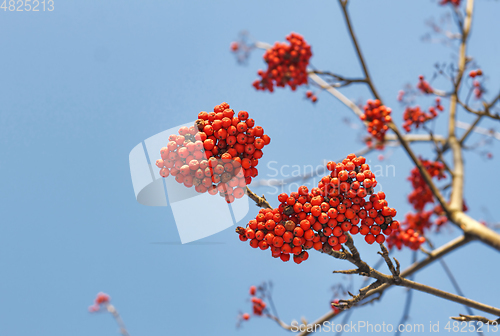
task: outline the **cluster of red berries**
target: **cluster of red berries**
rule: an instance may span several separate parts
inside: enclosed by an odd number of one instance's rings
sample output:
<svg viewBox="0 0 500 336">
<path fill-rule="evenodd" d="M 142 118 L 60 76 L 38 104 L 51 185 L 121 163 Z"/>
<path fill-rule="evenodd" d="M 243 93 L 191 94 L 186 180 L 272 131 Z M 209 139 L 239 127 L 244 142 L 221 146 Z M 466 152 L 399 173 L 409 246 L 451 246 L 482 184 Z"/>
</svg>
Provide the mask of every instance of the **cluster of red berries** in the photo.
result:
<svg viewBox="0 0 500 336">
<path fill-rule="evenodd" d="M 460 4 L 460 0 L 441 0 L 440 5 L 452 4 L 453 6 L 458 7 Z"/>
<path fill-rule="evenodd" d="M 397 210 L 389 207 L 383 192 L 374 193 L 374 187 L 378 184 L 364 157 L 358 157 L 354 154 L 350 154 L 341 163 L 327 162 L 327 169 L 332 172 L 320 180 L 317 187 L 309 191 L 306 186 L 300 186 L 297 192 L 279 194 L 278 199 L 281 203 L 277 209 L 261 209 L 255 219 L 250 220 L 246 228 L 238 227 L 236 231 L 241 241 L 250 240 L 250 246 L 264 250 L 271 248 L 272 256 L 286 262 L 290 260 L 290 254 L 294 255 L 293 260 L 298 264 L 308 259 L 308 249 L 312 248 L 328 253 L 333 249 L 337 251 L 341 249 L 341 245 L 347 241 L 346 233 L 365 235 L 366 243 L 383 243 L 387 235 L 399 228 L 399 222 L 393 220 Z M 368 200 L 364 199 L 369 196 Z"/>
<path fill-rule="evenodd" d="M 252 308 L 253 314 L 257 316 L 262 316 L 265 311 L 267 305 L 266 304 L 263 299 L 256 296 L 257 292 L 257 287 L 255 286 L 251 286 L 249 292 L 251 296 Z M 245 313 L 241 315 L 241 316 L 243 320 L 249 320 L 251 314 Z"/>
<path fill-rule="evenodd" d="M 289 44 L 285 43 L 276 42 L 274 46 L 266 51 L 263 58 L 268 65 L 267 71 L 259 70 L 258 74 L 262 79 L 254 81 L 253 86 L 258 90 L 268 90 L 273 93 L 274 86 L 281 87 L 290 86 L 293 91 L 297 86 L 308 83 L 307 70 L 309 60 L 312 55 L 311 48 L 300 34 L 292 33 L 286 37 Z"/>
<path fill-rule="evenodd" d="M 473 90 L 475 98 L 476 99 L 480 99 L 482 96 L 484 92 L 484 88 L 482 87 L 480 82 L 478 80 L 474 80 L 473 83 L 474 90 Z"/>
<path fill-rule="evenodd" d="M 418 212 L 422 211 L 427 203 L 434 203 L 434 198 L 432 192 L 429 187 L 420 173 L 419 169 L 416 167 L 412 169 L 412 170 L 408 179 L 411 182 L 413 190 L 408 197 L 409 202 L 413 205 L 414 209 Z M 444 167 L 443 163 L 439 162 L 434 162 L 426 160 L 420 160 L 422 164 L 432 178 L 442 179 L 446 177 L 444 173 Z"/>
<path fill-rule="evenodd" d="M 481 69 L 476 69 L 478 70 L 472 70 L 469 72 L 469 76 L 472 78 L 475 78 L 477 76 L 482 76 L 482 74 L 483 74 Z"/>
<path fill-rule="evenodd" d="M 484 92 L 484 90 L 479 81 L 478 80 L 474 80 L 473 83 L 474 90 L 473 90 L 475 98 L 479 100 L 482 96 Z M 478 70 L 473 70 L 469 72 L 469 76 L 472 78 L 473 78 L 484 75 L 481 69 L 476 69 Z"/>
<path fill-rule="evenodd" d="M 379 141 L 383 141 L 385 133 L 388 129 L 388 125 L 392 120 L 391 113 L 391 109 L 381 104 L 382 103 L 378 100 L 368 100 L 366 105 L 364 107 L 364 114 L 361 115 L 361 120 L 367 122 L 368 124 L 367 128 L 369 133 L 376 139 Z"/>
<path fill-rule="evenodd" d="M 431 227 L 432 223 L 429 218 L 432 214 L 432 210 L 427 212 L 407 213 L 404 221 L 399 229 L 394 231 L 387 239 L 387 244 L 390 249 L 395 246 L 400 250 L 402 246 L 406 246 L 413 250 L 418 250 L 422 244 L 427 240 L 421 234 L 425 228 Z"/>
<path fill-rule="evenodd" d="M 433 93 L 433 90 L 429 83 L 426 80 L 425 82 L 424 76 L 420 75 L 419 77 L 419 81 L 417 85 L 417 88 L 422 92 L 426 94 L 430 94 Z"/>
<path fill-rule="evenodd" d="M 404 95 L 405 97 L 405 92 L 404 90 L 400 90 L 398 93 L 397 99 L 399 102 L 403 101 Z"/>
<path fill-rule="evenodd" d="M 408 106 L 405 110 L 403 116 L 404 122 L 403 127 L 406 132 L 410 132 L 413 125 L 415 128 L 419 128 L 422 124 L 434 118 L 438 115 L 437 111 L 443 111 L 444 107 L 441 105 L 441 101 L 438 96 L 435 101 L 437 105 L 429 107 L 429 113 L 422 111 L 419 106 L 411 107 Z"/>
<path fill-rule="evenodd" d="M 413 190 L 408 197 L 409 202 L 413 206 L 415 213 L 408 213 L 398 230 L 395 230 L 392 235 L 388 238 L 388 245 L 390 249 L 395 246 L 399 249 L 406 246 L 414 250 L 419 249 L 421 245 L 426 241 L 423 235 L 425 230 L 429 229 L 433 224 L 431 217 L 434 214 L 442 215 L 435 210 L 424 211 L 425 206 L 429 203 L 434 203 L 434 198 L 432 192 L 423 178 L 417 167 L 412 169 L 410 177 L 407 179 L 411 182 Z M 426 160 L 420 160 L 431 177 L 439 180 L 446 177 L 444 173 L 444 165 L 440 162 L 434 162 Z M 446 217 L 441 216 L 437 219 L 436 224 L 441 225 L 446 222 Z"/>
<path fill-rule="evenodd" d="M 94 301 L 94 304 L 88 308 L 90 312 L 95 312 L 99 311 L 102 306 L 108 304 L 110 301 L 110 296 L 104 293 L 100 292 L 101 293 L 98 293 Z"/>
<path fill-rule="evenodd" d="M 244 189 L 258 173 L 256 166 L 263 155 L 262 148 L 270 143 L 270 137 L 265 134 L 262 126 L 255 126 L 255 122 L 246 111 L 241 111 L 236 115 L 227 103 L 223 103 L 214 107 L 214 112 L 200 112 L 194 126 L 179 128 L 178 135 L 173 134 L 169 136 L 169 143 L 160 150 L 161 158 L 155 162 L 162 177 L 175 176 L 175 180 L 189 188 L 194 185 L 197 192 L 201 193 L 208 192 L 213 195 L 218 193 L 225 198 L 228 203 L 233 202 L 235 198 L 241 198 L 245 193 Z"/>
<path fill-rule="evenodd" d="M 314 103 L 316 103 L 318 98 L 317 97 L 313 92 L 309 90 L 309 91 L 306 92 L 306 98 L 311 100 Z"/>
</svg>

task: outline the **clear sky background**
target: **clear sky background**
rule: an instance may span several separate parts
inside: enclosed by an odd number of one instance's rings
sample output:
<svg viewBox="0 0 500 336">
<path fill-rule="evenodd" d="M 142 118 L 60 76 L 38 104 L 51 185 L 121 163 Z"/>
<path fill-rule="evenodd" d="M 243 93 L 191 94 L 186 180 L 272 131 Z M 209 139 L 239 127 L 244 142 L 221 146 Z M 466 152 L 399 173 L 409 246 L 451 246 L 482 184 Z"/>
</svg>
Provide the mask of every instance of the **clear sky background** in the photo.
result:
<svg viewBox="0 0 500 336">
<path fill-rule="evenodd" d="M 284 176 L 292 171 L 284 165 L 315 166 L 326 160 L 337 160 L 363 147 L 359 139 L 365 130 L 346 127 L 345 120 L 361 125 L 348 109 L 323 92 L 315 106 L 303 98 L 305 90 L 278 89 L 274 94 L 256 92 L 251 85 L 258 69 L 264 67 L 261 50 L 254 52 L 246 66 L 238 66 L 228 47 L 242 29 L 248 30 L 256 39 L 272 43 L 294 31 L 302 34 L 312 46 L 314 67 L 353 77 L 362 75 L 336 1 L 94 1 L 55 1 L 54 12 L 0 12 L 0 304 L 0 336 L 118 335 L 117 327 L 109 314 L 90 314 L 87 309 L 99 291 L 109 293 L 132 335 L 287 335 L 271 320 L 253 318 L 236 331 L 237 313 L 251 310 L 247 288 L 271 279 L 274 283 L 274 300 L 281 318 L 287 322 L 305 316 L 310 322 L 328 311 L 332 286 L 346 280 L 343 276 L 331 274 L 331 270 L 351 268 L 348 264 L 314 252 L 301 266 L 271 258 L 269 251 L 254 250 L 238 240 L 233 227 L 193 244 L 181 245 L 170 207 L 145 207 L 135 201 L 128 161 L 129 151 L 137 144 L 156 133 L 193 120 L 199 112 L 226 101 L 236 110 L 247 110 L 272 139 L 259 164 L 259 178 L 273 178 L 273 167 L 283 168 Z M 364 1 L 353 1 L 350 6 L 353 22 L 377 88 L 387 104 L 393 108 L 396 122 L 401 123 L 403 109 L 396 103 L 397 92 L 407 83 L 416 84 L 419 75 L 433 76 L 434 64 L 456 60 L 455 51 L 440 44 L 423 43 L 421 37 L 431 30 L 424 22 L 450 12 L 435 1 Z M 467 297 L 499 307 L 498 285 L 500 254 L 476 242 L 445 257 Z M 498 223 L 498 178 L 494 178 L 500 155 L 497 139 L 481 149 L 493 153 L 491 161 L 477 151 L 466 152 L 466 199 L 472 217 Z M 488 98 L 500 91 L 498 1 L 478 0 L 469 51 L 487 75 Z M 395 173 L 378 177 L 390 205 L 396 208 L 400 220 L 410 208 L 405 199 L 411 188 L 406 179 L 412 164 L 401 149 L 387 148 L 384 161 L 378 161 L 379 152 L 368 155 L 371 164 L 394 165 Z M 356 310 L 351 320 L 397 324 L 404 302 L 405 289 L 393 288 L 386 292 L 382 301 Z M 448 317 L 467 312 L 462 306 L 415 292 L 410 323 L 448 322 Z M 454 289 L 437 263 L 416 274 L 416 281 L 450 291 Z M 351 99 L 362 102 L 371 97 L 365 88 L 356 86 L 342 90 Z M 449 226 L 438 235 L 430 235 L 437 246 L 461 234 Z M 359 244 L 363 258 L 372 263 L 377 262 L 376 247 Z M 255 193 L 266 193 L 274 206 L 278 204 L 273 187 L 254 187 Z M 394 254 L 405 268 L 410 264 L 412 253 L 405 250 Z M 415 151 L 427 158 L 434 158 L 426 145 L 414 145 Z M 446 122 L 441 116 L 434 125 L 436 131 L 443 130 Z M 472 118 L 461 110 L 458 119 L 468 123 Z M 242 226 L 258 212 L 253 205 Z M 436 80 L 433 85 L 448 90 L 445 80 Z M 497 127 L 497 123 L 483 121 L 480 127 Z M 353 289 L 357 290 L 362 279 L 354 278 Z M 419 99 L 421 106 L 429 106 L 430 99 Z M 469 139 L 471 144 L 481 140 L 476 134 Z"/>
</svg>

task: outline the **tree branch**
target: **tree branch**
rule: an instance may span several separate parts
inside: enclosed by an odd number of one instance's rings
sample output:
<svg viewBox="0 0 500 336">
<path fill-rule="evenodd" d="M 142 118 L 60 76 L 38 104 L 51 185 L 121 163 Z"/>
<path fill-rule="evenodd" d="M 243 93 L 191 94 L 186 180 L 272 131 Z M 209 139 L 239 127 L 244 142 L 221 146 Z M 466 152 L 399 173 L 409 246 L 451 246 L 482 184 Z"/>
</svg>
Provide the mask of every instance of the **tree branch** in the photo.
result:
<svg viewBox="0 0 500 336">
<path fill-rule="evenodd" d="M 360 48 L 356 37 L 352 27 L 350 18 L 349 14 L 347 10 L 348 0 L 339 0 L 349 32 L 352 41 L 354 45 L 361 65 L 365 76 L 366 81 L 370 88 L 375 98 L 381 100 L 381 99 L 375 87 L 369 74 L 368 69 Z"/>
<path fill-rule="evenodd" d="M 272 207 L 266 199 L 264 194 L 262 197 L 260 197 L 249 189 L 247 185 L 246 189 L 246 193 L 249 197 L 251 199 L 255 202 L 257 206 L 263 208 L 267 208 L 272 209 Z"/>
<path fill-rule="evenodd" d="M 461 236 L 451 241 L 444 245 L 432 251 L 426 258 L 421 261 L 417 262 L 413 264 L 401 273 L 401 276 L 406 277 L 410 275 L 415 273 L 436 260 L 453 251 L 466 244 L 471 241 L 471 238 L 466 236 Z M 331 320 L 335 316 L 344 312 L 342 311 L 336 314 L 331 310 L 325 314 L 312 323 L 312 325 L 318 324 L 322 324 L 323 322 Z M 366 299 L 376 294 L 379 294 L 393 285 L 390 284 L 384 284 L 378 288 L 374 290 L 369 291 L 365 296 Z M 306 336 L 312 333 L 311 332 L 305 331 L 297 335 L 299 336 Z"/>
<path fill-rule="evenodd" d="M 486 318 L 482 316 L 468 315 L 458 314 L 461 316 L 457 317 L 451 317 L 451 319 L 459 321 L 478 321 L 482 322 L 486 324 L 490 324 L 496 325 L 500 324 L 500 318 L 496 320 L 491 320 Z"/>
</svg>

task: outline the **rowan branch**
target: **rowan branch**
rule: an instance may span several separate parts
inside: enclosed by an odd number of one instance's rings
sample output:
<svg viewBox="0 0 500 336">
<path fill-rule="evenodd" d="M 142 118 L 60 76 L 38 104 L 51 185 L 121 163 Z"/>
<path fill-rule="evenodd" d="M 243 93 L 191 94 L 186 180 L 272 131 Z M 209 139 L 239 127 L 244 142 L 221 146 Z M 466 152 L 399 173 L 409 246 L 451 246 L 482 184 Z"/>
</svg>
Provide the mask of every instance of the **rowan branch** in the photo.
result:
<svg viewBox="0 0 500 336">
<path fill-rule="evenodd" d="M 357 266 L 359 270 L 358 274 L 368 276 L 377 280 L 374 283 L 360 290 L 358 295 L 349 294 L 353 297 L 348 300 L 340 300 L 338 304 L 332 303 L 333 306 L 343 309 L 348 309 L 367 296 L 370 291 L 376 291 L 381 288 L 384 284 L 390 284 L 409 288 L 423 292 L 454 302 L 492 314 L 500 317 L 500 309 L 470 299 L 410 280 L 404 277 L 400 276 L 399 267 L 399 263 L 395 258 L 396 268 L 388 256 L 388 252 L 384 245 L 380 244 L 382 252 L 378 252 L 383 257 L 392 273 L 392 276 L 380 273 L 371 267 L 365 262 L 361 260 L 353 243 L 351 237 L 347 233 L 348 239 L 346 243 L 353 256 L 349 261 Z"/>
<path fill-rule="evenodd" d="M 309 72 L 308 70 L 308 75 L 313 74 L 331 77 L 332 78 L 340 82 L 343 82 L 336 85 L 332 85 L 338 87 L 342 86 L 346 86 L 353 83 L 367 83 L 366 79 L 362 78 L 347 78 L 343 76 L 326 71 L 314 70 L 310 70 Z"/>
<path fill-rule="evenodd" d="M 500 317 L 500 309 L 487 305 L 478 302 L 459 295 L 454 294 L 447 292 L 425 285 L 403 278 L 402 277 L 400 285 L 398 286 L 402 286 L 413 289 L 433 295 L 441 298 L 468 306 Z"/>
<path fill-rule="evenodd" d="M 349 99 L 343 95 L 340 91 L 337 90 L 322 78 L 315 73 L 310 73 L 309 78 L 315 82 L 320 88 L 326 91 L 331 94 L 349 108 L 360 118 L 363 113 L 359 107 Z"/>
<path fill-rule="evenodd" d="M 117 324 L 119 326 L 120 332 L 123 336 L 130 336 L 120 315 L 116 309 L 112 304 L 107 304 L 106 308 L 109 313 L 111 313 Z"/>
<path fill-rule="evenodd" d="M 366 82 L 370 88 L 375 98 L 381 100 L 381 99 L 372 81 L 358 42 L 354 32 L 352 26 L 349 14 L 347 8 L 348 0 L 339 0 L 342 10 L 349 32 L 352 41 L 355 47 L 358 57 L 360 63 L 364 73 Z"/>
<path fill-rule="evenodd" d="M 467 138 L 472 132 L 482 118 L 483 117 L 482 115 L 478 115 L 477 117 L 462 136 L 459 141 L 460 146 L 464 147 L 463 146 L 464 143 Z"/>
<path fill-rule="evenodd" d="M 272 207 L 266 199 L 264 194 L 262 197 L 260 197 L 249 189 L 247 185 L 246 189 L 246 193 L 249 197 L 251 199 L 255 202 L 258 207 L 272 209 Z"/>
<path fill-rule="evenodd" d="M 458 314 L 461 316 L 457 317 L 451 317 L 451 319 L 459 321 L 479 321 L 484 323 L 487 324 L 499 325 L 500 323 L 500 318 L 495 320 L 491 320 L 486 318 L 482 316 L 472 315 L 468 315 Z"/>
<path fill-rule="evenodd" d="M 471 241 L 471 238 L 467 236 L 461 236 L 451 241 L 444 245 L 434 250 L 424 259 L 420 261 L 413 264 L 401 273 L 401 276 L 406 277 L 413 274 L 435 261 L 442 257 L 466 244 Z M 345 312 L 343 311 L 337 314 L 331 310 L 322 316 L 312 323 L 312 325 L 321 324 L 332 319 L 334 317 Z M 377 294 L 379 295 L 387 289 L 393 285 L 390 284 L 384 284 L 376 289 L 370 291 L 365 295 L 365 299 Z M 312 333 L 307 330 L 303 332 L 298 334 L 298 336 L 306 336 Z"/>
<path fill-rule="evenodd" d="M 454 85 L 454 90 L 450 98 L 448 137 L 448 143 L 453 153 L 454 169 L 454 173 L 452 177 L 452 189 L 450 198 L 450 202 L 448 214 L 448 218 L 452 219 L 451 217 L 452 212 L 458 212 L 462 211 L 463 205 L 463 179 L 464 171 L 463 166 L 462 149 L 456 137 L 456 117 L 458 96 L 466 64 L 466 55 L 467 43 L 471 27 L 474 4 L 474 0 L 467 0 L 466 7 L 466 14 L 463 23 L 461 42 L 459 49 L 458 70 Z"/>
</svg>

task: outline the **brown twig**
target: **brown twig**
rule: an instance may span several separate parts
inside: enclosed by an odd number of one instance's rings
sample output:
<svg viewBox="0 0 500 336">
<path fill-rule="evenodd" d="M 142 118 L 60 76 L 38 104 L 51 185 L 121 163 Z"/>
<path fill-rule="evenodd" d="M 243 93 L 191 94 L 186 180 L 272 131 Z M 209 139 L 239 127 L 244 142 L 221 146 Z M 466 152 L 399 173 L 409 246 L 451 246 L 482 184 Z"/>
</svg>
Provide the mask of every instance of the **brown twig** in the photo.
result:
<svg viewBox="0 0 500 336">
<path fill-rule="evenodd" d="M 486 324 L 491 324 L 496 325 L 500 324 L 500 318 L 496 320 L 491 320 L 486 318 L 482 316 L 472 315 L 467 315 L 459 314 L 459 317 L 451 317 L 451 319 L 459 321 L 467 321 L 465 322 L 472 321 L 478 321 L 482 322 Z"/>
<path fill-rule="evenodd" d="M 258 207 L 272 209 L 272 208 L 268 201 L 266 199 L 264 194 L 262 197 L 260 197 L 249 189 L 247 185 L 246 189 L 246 193 L 249 197 L 251 199 L 255 202 Z"/>
<path fill-rule="evenodd" d="M 349 32 L 350 36 L 355 48 L 362 68 L 365 76 L 365 79 L 373 94 L 375 98 L 381 100 L 381 99 L 373 83 L 371 78 L 363 56 L 358 42 L 352 27 L 350 17 L 347 8 L 348 0 L 339 0 Z"/>
<path fill-rule="evenodd" d="M 353 83 L 367 83 L 366 79 L 362 78 L 363 79 L 355 78 L 347 78 L 331 72 L 326 71 L 314 70 L 310 70 L 309 72 L 308 70 L 308 75 L 313 74 L 328 76 L 333 78 L 343 83 L 344 86 Z"/>
<path fill-rule="evenodd" d="M 108 312 L 112 314 L 112 315 L 119 327 L 120 331 L 120 333 L 124 336 L 130 336 L 120 315 L 116 309 L 112 304 L 107 304 L 106 308 Z"/>
<path fill-rule="evenodd" d="M 424 259 L 420 261 L 413 264 L 401 273 L 401 277 L 406 277 L 417 272 L 418 271 L 447 254 L 457 249 L 471 241 L 471 237 L 465 236 L 461 236 L 434 250 Z M 312 323 L 312 325 L 321 324 L 325 322 L 330 320 L 337 315 L 334 311 L 330 310 L 326 314 L 322 316 Z M 387 289 L 393 285 L 390 284 L 384 284 L 378 288 L 374 290 L 369 291 L 365 296 L 366 299 L 374 295 L 379 295 Z M 306 336 L 312 333 L 307 330 L 303 332 L 298 334 L 298 336 Z M 340 312 L 340 314 L 344 312 Z"/>
<path fill-rule="evenodd" d="M 464 147 L 463 146 L 464 143 L 467 138 L 472 132 L 482 118 L 484 116 L 480 115 L 479 115 L 470 126 L 462 136 L 459 141 L 460 146 Z"/>
</svg>

